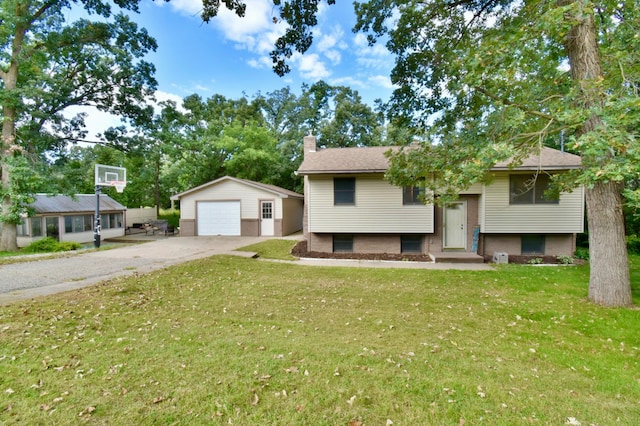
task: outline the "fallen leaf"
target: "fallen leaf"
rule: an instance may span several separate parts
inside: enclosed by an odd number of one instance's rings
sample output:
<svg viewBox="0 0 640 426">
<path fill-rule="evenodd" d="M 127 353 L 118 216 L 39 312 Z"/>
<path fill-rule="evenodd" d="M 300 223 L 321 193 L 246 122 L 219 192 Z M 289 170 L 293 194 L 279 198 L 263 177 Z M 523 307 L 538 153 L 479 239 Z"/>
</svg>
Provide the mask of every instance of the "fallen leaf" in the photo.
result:
<svg viewBox="0 0 640 426">
<path fill-rule="evenodd" d="M 257 405 L 259 401 L 259 397 L 258 397 L 257 393 L 254 392 L 253 399 L 252 403 L 251 404 L 252 406 L 256 406 Z"/>
</svg>

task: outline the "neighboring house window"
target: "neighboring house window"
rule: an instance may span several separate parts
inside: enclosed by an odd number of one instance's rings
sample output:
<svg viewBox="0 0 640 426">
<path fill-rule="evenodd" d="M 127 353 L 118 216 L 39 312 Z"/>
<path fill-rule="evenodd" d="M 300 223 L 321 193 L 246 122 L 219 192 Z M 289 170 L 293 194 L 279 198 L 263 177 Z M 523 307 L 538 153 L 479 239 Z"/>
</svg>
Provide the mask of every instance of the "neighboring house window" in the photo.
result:
<svg viewBox="0 0 640 426">
<path fill-rule="evenodd" d="M 419 235 L 401 235 L 401 253 L 422 253 L 422 242 L 423 238 Z"/>
<path fill-rule="evenodd" d="M 544 235 L 522 235 L 521 240 L 521 251 L 522 255 L 543 255 L 545 252 L 545 239 Z"/>
<path fill-rule="evenodd" d="M 46 235 L 47 237 L 51 237 L 57 239 L 59 239 L 59 219 L 56 215 L 51 217 L 46 217 L 45 219 L 46 231 Z"/>
<path fill-rule="evenodd" d="M 355 178 L 334 178 L 334 205 L 351 205 L 355 204 Z"/>
<path fill-rule="evenodd" d="M 80 216 L 65 216 L 65 233 L 74 233 L 90 231 L 93 229 L 93 215 L 82 215 Z"/>
<path fill-rule="evenodd" d="M 43 235 L 42 218 L 40 217 L 35 217 L 31 218 L 31 236 L 34 237 L 41 236 Z"/>
<path fill-rule="evenodd" d="M 20 224 L 16 225 L 16 228 L 17 236 L 27 236 L 29 235 L 28 224 L 28 218 L 24 218 L 22 222 Z"/>
<path fill-rule="evenodd" d="M 21 224 L 17 225 L 17 236 L 28 236 L 35 237 L 42 236 L 42 217 L 35 217 L 31 218 L 24 218 Z"/>
<path fill-rule="evenodd" d="M 510 176 L 510 204 L 525 204 L 558 203 L 560 198 L 547 195 L 545 197 L 545 191 L 549 190 L 550 177 L 545 174 L 514 174 Z"/>
<path fill-rule="evenodd" d="M 423 203 L 421 196 L 423 192 L 423 189 L 417 186 L 404 186 L 403 189 L 403 205 L 422 205 Z"/>
<path fill-rule="evenodd" d="M 337 253 L 344 252 L 349 253 L 353 252 L 353 235 L 333 235 L 333 252 Z"/>
<path fill-rule="evenodd" d="M 107 229 L 122 228 L 122 213 L 113 213 L 101 215 L 101 229 Z"/>
</svg>

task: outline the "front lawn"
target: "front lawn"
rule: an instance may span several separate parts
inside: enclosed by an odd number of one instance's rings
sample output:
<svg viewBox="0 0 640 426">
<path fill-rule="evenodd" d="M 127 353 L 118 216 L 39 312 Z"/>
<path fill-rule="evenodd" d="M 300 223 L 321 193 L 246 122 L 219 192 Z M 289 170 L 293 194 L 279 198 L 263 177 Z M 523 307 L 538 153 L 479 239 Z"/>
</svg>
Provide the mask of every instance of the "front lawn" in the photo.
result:
<svg viewBox="0 0 640 426">
<path fill-rule="evenodd" d="M 0 424 L 110 424 L 363 425 L 470 424 L 505 425 L 532 424 L 632 425 L 640 418 L 640 310 L 601 308 L 586 302 L 588 267 L 540 267 L 509 265 L 490 271 L 454 271 L 311 267 L 223 256 L 200 260 L 149 274 L 114 280 L 85 289 L 0 308 Z M 631 257 L 635 301 L 640 303 L 640 258 Z"/>
</svg>

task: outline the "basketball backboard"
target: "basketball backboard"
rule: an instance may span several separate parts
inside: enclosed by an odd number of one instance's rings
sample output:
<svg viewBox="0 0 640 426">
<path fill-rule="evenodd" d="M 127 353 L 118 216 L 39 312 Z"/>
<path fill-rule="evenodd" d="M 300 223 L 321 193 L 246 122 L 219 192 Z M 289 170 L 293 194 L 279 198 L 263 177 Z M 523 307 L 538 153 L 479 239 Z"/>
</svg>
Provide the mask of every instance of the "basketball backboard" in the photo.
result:
<svg viewBox="0 0 640 426">
<path fill-rule="evenodd" d="M 126 185 L 126 168 L 121 167 L 96 164 L 95 167 L 95 186 L 112 186 L 117 188 L 119 193 Z"/>
</svg>

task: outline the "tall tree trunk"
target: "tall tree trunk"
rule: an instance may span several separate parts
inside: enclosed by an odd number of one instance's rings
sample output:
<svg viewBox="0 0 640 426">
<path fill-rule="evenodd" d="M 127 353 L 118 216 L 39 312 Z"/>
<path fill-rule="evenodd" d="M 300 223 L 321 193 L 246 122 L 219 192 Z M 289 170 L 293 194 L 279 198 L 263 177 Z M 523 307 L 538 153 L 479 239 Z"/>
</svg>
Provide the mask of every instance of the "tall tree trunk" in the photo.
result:
<svg viewBox="0 0 640 426">
<path fill-rule="evenodd" d="M 589 299 L 595 303 L 607 306 L 632 306 L 629 268 L 625 237 L 624 219 L 621 194 L 622 184 L 608 181 L 597 180 L 593 187 L 586 190 L 586 200 L 589 228 L 590 259 L 591 263 L 589 290 Z M 599 85 L 603 75 L 598 47 L 593 6 L 585 0 L 559 0 L 558 5 L 573 4 L 572 10 L 565 15 L 565 20 L 573 25 L 566 35 L 565 46 L 571 69 L 571 76 L 579 91 L 576 101 L 576 106 L 586 109 L 602 106 L 604 102 L 604 97 Z M 601 118 L 594 113 L 583 125 L 579 132 L 579 136 L 596 130 L 603 124 Z M 604 167 L 609 160 L 607 152 L 598 158 L 582 158 L 590 166 L 597 165 Z"/>
<path fill-rule="evenodd" d="M 5 93 L 4 102 L 2 106 L 2 131 L 0 145 L 0 178 L 2 193 L 0 204 L 1 212 L 6 215 L 13 211 L 14 203 L 10 196 L 11 184 L 10 172 L 7 160 L 21 150 L 20 146 L 16 145 L 15 140 L 16 108 L 13 103 L 18 81 L 18 58 L 22 50 L 22 45 L 27 28 L 21 25 L 17 25 L 12 44 L 12 54 L 10 63 L 7 71 L 0 71 L 0 77 L 4 85 L 3 89 Z M 16 224 L 11 221 L 2 220 L 2 232 L 0 238 L 0 251 L 18 251 Z M 19 8 L 17 12 L 24 12 L 24 4 L 23 8 Z"/>
<path fill-rule="evenodd" d="M 628 306 L 632 304 L 627 250 L 625 238 L 621 191 L 623 185 L 612 182 L 605 183 L 599 182 L 586 190 L 587 213 L 588 215 L 590 252 L 591 264 L 589 290 L 589 299 L 595 303 L 607 306 Z"/>
</svg>

